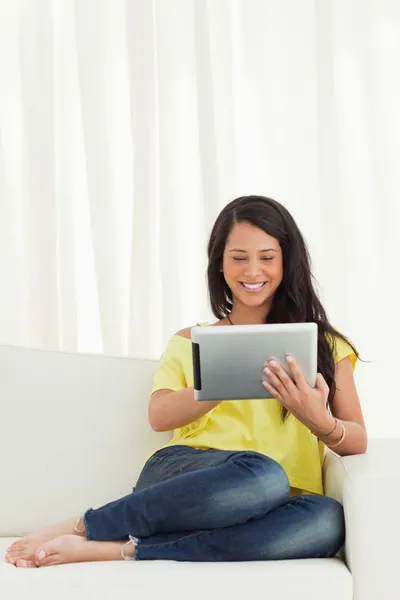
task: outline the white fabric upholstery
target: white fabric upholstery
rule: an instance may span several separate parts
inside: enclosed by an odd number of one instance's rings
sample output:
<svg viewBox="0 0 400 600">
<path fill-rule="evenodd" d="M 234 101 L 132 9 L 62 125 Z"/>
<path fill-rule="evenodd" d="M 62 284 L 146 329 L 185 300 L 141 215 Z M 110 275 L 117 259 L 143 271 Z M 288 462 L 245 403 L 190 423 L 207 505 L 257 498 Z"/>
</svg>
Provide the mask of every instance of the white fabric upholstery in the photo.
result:
<svg viewBox="0 0 400 600">
<path fill-rule="evenodd" d="M 346 562 L 353 575 L 354 596 L 355 600 L 398 599 L 400 592 L 400 573 L 399 569 L 400 555 L 399 544 L 400 532 L 399 500 L 400 496 L 400 439 L 370 440 L 367 455 L 351 456 L 341 458 L 329 452 L 325 458 L 325 493 L 343 503 L 346 521 L 346 533 L 345 556 Z"/>
<path fill-rule="evenodd" d="M 58 520 L 78 515 L 88 507 L 96 507 L 130 492 L 148 454 L 167 440 L 170 434 L 153 433 L 147 423 L 147 405 L 156 361 L 49 352 L 0 346 L 0 557 L 16 538 Z M 210 599 L 225 597 L 232 600 L 251 595 L 288 600 L 303 598 L 309 600 L 352 600 L 354 580 L 355 600 L 377 600 L 382 594 L 385 581 L 398 582 L 393 563 L 398 553 L 395 547 L 400 527 L 394 504 L 399 496 L 400 486 L 399 470 L 394 457 L 399 456 L 400 444 L 394 441 L 372 443 L 368 455 L 341 459 L 330 453 L 326 457 L 324 468 L 327 493 L 344 501 L 348 534 L 345 554 L 353 575 L 341 559 L 240 563 L 206 564 L 161 562 L 111 562 L 78 564 L 31 570 L 18 569 L 0 560 L 0 598 L 19 600 L 26 597 L 83 599 L 126 598 L 128 593 L 143 599 L 175 598 Z M 376 573 L 382 579 L 374 584 Z"/>
<path fill-rule="evenodd" d="M 176 563 L 169 561 L 118 562 L 74 564 L 38 569 L 18 569 L 5 563 L 0 563 L 0 597 L 5 600 L 26 600 L 30 598 L 41 600 L 121 600 L 236 600 L 264 598 L 268 600 L 352 600 L 351 576 L 344 564 L 337 559 L 320 559 L 270 562 L 216 563 Z M 0 538 L 0 554 L 5 547 Z"/>
</svg>

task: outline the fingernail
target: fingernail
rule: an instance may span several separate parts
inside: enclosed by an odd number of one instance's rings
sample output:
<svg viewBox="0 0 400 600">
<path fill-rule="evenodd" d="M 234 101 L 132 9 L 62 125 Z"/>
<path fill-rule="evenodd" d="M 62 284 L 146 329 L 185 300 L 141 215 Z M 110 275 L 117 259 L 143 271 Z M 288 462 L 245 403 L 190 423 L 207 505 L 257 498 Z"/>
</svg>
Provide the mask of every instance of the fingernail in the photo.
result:
<svg viewBox="0 0 400 600">
<path fill-rule="evenodd" d="M 293 357 L 290 355 L 286 355 L 286 359 L 288 363 L 293 362 Z"/>
<path fill-rule="evenodd" d="M 275 367 L 277 366 L 277 362 L 275 360 L 271 360 L 269 363 L 270 366 Z"/>
<path fill-rule="evenodd" d="M 39 553 L 38 558 L 40 560 L 41 560 L 45 557 L 45 553 L 43 550 Z"/>
</svg>

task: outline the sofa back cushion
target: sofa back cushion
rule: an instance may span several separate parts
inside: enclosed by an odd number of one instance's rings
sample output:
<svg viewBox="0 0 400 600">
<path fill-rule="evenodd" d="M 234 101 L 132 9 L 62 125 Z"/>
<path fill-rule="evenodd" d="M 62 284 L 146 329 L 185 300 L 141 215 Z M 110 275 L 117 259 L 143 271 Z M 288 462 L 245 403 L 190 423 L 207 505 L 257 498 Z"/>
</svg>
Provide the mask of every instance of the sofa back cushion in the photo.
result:
<svg viewBox="0 0 400 600">
<path fill-rule="evenodd" d="M 14 536 L 23 535 L 55 521 L 83 513 L 89 506 L 94 508 L 131 492 L 140 471 L 148 455 L 171 438 L 169 433 L 156 433 L 151 430 L 147 418 L 148 402 L 157 361 L 44 351 L 0 345 L 0 536 Z"/>
</svg>

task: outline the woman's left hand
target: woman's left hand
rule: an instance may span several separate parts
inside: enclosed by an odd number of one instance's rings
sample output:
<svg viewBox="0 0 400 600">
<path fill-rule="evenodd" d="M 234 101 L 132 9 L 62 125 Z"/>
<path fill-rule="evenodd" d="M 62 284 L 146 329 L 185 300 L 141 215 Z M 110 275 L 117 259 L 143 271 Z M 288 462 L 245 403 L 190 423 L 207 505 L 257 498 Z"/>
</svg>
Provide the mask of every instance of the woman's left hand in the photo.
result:
<svg viewBox="0 0 400 600">
<path fill-rule="evenodd" d="M 318 373 L 315 388 L 311 387 L 307 382 L 301 369 L 296 361 L 291 355 L 287 355 L 286 359 L 294 378 L 294 383 L 281 364 L 275 359 L 271 359 L 265 364 L 264 372 L 266 377 L 262 382 L 265 388 L 286 407 L 288 411 L 292 414 L 313 432 L 328 431 L 333 418 L 329 416 L 326 408 L 329 392 L 329 388 L 322 374 Z"/>
</svg>

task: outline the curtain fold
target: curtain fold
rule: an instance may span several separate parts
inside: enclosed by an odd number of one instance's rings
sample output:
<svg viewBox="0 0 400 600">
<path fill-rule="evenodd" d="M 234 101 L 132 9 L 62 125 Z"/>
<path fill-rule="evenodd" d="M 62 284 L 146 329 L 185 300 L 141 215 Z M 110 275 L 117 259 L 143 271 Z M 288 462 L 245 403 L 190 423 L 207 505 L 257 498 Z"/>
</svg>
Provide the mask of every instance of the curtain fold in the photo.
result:
<svg viewBox="0 0 400 600">
<path fill-rule="evenodd" d="M 398 243 L 400 180 L 398 161 L 400 154 L 400 4 L 394 1 L 334 0 L 218 0 L 0 0 L 0 343 L 82 352 L 98 352 L 120 356 L 158 357 L 170 335 L 180 328 L 212 318 L 208 305 L 205 274 L 207 237 L 219 210 L 236 196 L 255 193 L 273 197 L 287 205 L 306 236 L 324 303 L 334 325 L 353 340 L 364 358 L 373 362 L 359 365 L 357 379 L 371 434 L 397 435 L 396 342 L 400 334 L 397 287 L 400 253 Z"/>
</svg>

